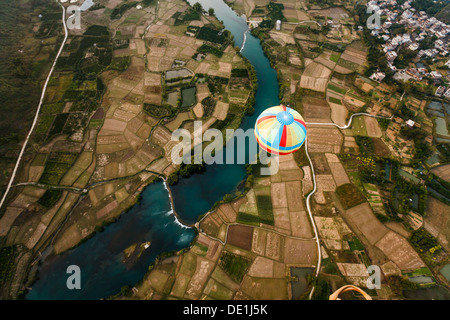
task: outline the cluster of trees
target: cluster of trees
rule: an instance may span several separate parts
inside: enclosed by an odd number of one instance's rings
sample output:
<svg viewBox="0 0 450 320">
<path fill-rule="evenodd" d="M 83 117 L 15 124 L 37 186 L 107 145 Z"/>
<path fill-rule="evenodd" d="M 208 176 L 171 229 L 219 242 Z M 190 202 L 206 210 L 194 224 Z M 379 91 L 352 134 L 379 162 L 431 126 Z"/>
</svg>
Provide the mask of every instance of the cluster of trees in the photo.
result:
<svg viewBox="0 0 450 320">
<path fill-rule="evenodd" d="M 429 252 L 433 254 L 436 253 L 440 252 L 441 249 L 439 244 L 436 238 L 434 237 L 422 227 L 412 233 L 409 239 L 410 243 L 419 251 L 423 253 Z M 434 247 L 434 250 L 430 250 L 433 249 Z"/>
<path fill-rule="evenodd" d="M 112 11 L 110 15 L 110 18 L 113 20 L 121 18 L 124 13 L 129 9 L 133 7 L 139 3 L 136 1 L 132 1 L 130 2 L 126 1 L 122 3 L 121 3 L 115 7 Z"/>
<path fill-rule="evenodd" d="M 412 60 L 416 56 L 416 52 L 409 49 L 405 47 L 401 47 L 399 51 L 398 50 L 398 55 L 395 61 L 394 60 L 394 64 L 397 68 L 402 69 L 406 68 Z"/>
<path fill-rule="evenodd" d="M 363 38 L 365 45 L 369 48 L 368 52 L 367 59 L 369 66 L 365 73 L 368 76 L 377 71 L 378 69 L 386 74 L 385 82 L 390 83 L 392 75 L 392 71 L 387 65 L 387 60 L 384 52 L 379 49 L 379 45 L 383 43 L 383 40 L 372 36 L 371 34 L 371 30 L 365 27 L 364 26 L 363 34 Z M 358 17 L 359 22 L 361 25 L 365 25 L 365 21 L 367 21 L 370 15 L 367 12 L 367 6 L 360 4 L 356 6 L 355 11 Z"/>
<path fill-rule="evenodd" d="M 440 0 L 436 1 L 430 0 L 414 0 L 412 3 L 412 7 L 413 7 L 419 11 L 424 11 L 429 15 L 433 16 L 440 12 L 441 10 L 442 9 L 448 5 L 448 2 Z"/>
<path fill-rule="evenodd" d="M 412 164 L 415 166 L 419 164 L 419 162 L 426 160 L 430 156 L 432 152 L 430 146 L 424 140 L 427 135 L 425 131 L 419 128 L 415 127 L 411 128 L 407 127 L 403 127 L 400 131 L 401 135 L 406 138 L 414 141 L 414 145 L 413 156 Z"/>
<path fill-rule="evenodd" d="M 206 170 L 204 161 L 200 164 L 195 164 L 193 160 L 193 155 L 191 158 L 191 163 L 189 164 L 181 163 L 181 164 L 177 171 L 174 172 L 167 177 L 167 181 L 166 182 L 170 185 L 175 185 L 179 180 L 179 176 L 186 178 L 195 173 L 201 173 L 205 171 Z"/>
<path fill-rule="evenodd" d="M 229 36 L 229 31 L 225 30 L 222 32 L 219 30 L 214 29 L 209 27 L 204 26 L 199 29 L 197 36 L 198 39 L 204 40 L 219 44 L 223 44 L 227 39 Z"/>
<path fill-rule="evenodd" d="M 368 155 L 373 153 L 375 149 L 374 148 L 374 144 L 371 138 L 366 136 L 361 136 L 357 135 L 359 136 L 355 136 L 355 140 L 358 146 L 361 153 L 365 155 Z"/>
<path fill-rule="evenodd" d="M 8 247 L 4 247 L 0 249 L 0 285 L 4 284 L 3 283 L 8 281 L 11 277 L 14 269 L 14 265 L 15 259 L 17 255 L 17 251 L 14 246 L 10 246 Z"/>
</svg>

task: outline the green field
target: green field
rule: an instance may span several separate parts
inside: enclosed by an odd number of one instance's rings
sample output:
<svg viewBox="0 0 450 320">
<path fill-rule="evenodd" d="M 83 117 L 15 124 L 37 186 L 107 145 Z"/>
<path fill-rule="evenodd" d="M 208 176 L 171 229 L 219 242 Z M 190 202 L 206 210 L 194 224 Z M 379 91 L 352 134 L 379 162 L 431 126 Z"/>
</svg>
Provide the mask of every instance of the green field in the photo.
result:
<svg viewBox="0 0 450 320">
<path fill-rule="evenodd" d="M 345 94 L 347 90 L 343 88 L 341 88 L 332 84 L 328 84 L 328 89 L 332 90 L 333 91 L 337 92 L 341 94 Z"/>
<path fill-rule="evenodd" d="M 256 198 L 260 222 L 266 224 L 274 226 L 274 220 L 272 204 L 271 197 L 268 195 L 257 195 Z"/>
<path fill-rule="evenodd" d="M 333 97 L 329 97 L 329 101 L 332 103 L 339 104 L 341 105 L 342 104 L 341 100 Z"/>
<path fill-rule="evenodd" d="M 238 283 L 240 283 L 248 269 L 251 264 L 251 260 L 234 254 L 226 251 L 223 251 L 219 260 L 219 264 L 223 269 L 232 279 Z"/>
</svg>

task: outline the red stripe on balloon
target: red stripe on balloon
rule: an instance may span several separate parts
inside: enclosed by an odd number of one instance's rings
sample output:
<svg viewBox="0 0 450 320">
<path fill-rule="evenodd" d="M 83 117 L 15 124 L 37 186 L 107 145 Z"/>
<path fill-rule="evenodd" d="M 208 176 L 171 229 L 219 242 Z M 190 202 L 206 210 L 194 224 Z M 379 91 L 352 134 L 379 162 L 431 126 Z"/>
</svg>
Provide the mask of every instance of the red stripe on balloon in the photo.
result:
<svg viewBox="0 0 450 320">
<path fill-rule="evenodd" d="M 277 117 L 274 115 L 267 115 L 269 116 L 260 117 L 262 118 L 258 119 L 257 124 L 261 123 L 263 121 L 269 119 Z"/>
<path fill-rule="evenodd" d="M 301 124 L 306 128 L 306 126 L 305 122 L 299 119 L 295 119 L 293 120 Z"/>
<path fill-rule="evenodd" d="M 282 147 L 286 147 L 287 137 L 287 126 L 284 125 L 283 127 L 282 134 L 280 141 L 280 144 L 278 144 Z"/>
</svg>

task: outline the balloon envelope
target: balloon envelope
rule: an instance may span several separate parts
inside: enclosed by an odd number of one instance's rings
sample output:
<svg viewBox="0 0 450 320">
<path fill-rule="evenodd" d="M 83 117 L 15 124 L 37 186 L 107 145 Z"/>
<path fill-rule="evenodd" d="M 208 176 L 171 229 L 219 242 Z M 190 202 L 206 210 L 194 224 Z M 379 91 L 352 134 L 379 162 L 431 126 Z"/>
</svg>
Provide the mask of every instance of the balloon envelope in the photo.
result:
<svg viewBox="0 0 450 320">
<path fill-rule="evenodd" d="M 271 107 L 262 112 L 256 121 L 255 130 L 254 130 L 256 139 L 261 147 L 269 153 L 284 155 L 297 151 L 303 144 L 306 138 L 306 127 L 305 122 L 301 115 L 296 111 L 286 106 L 282 105 Z"/>
</svg>

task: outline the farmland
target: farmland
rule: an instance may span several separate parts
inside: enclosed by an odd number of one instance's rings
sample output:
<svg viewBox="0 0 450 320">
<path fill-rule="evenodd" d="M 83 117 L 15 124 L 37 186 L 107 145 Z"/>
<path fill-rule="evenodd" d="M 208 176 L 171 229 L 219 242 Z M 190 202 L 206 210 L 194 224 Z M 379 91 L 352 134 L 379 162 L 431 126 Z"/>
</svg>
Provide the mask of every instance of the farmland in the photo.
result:
<svg viewBox="0 0 450 320">
<path fill-rule="evenodd" d="M 141 10 L 137 8 L 138 1 L 121 4 L 111 0 L 106 10 L 98 9 L 85 11 L 81 30 L 70 34 L 50 80 L 36 128 L 29 143 L 36 152 L 27 157 L 12 192 L 0 216 L 2 240 L 10 246 L 21 244 L 29 250 L 25 257 L 44 249 L 51 236 L 54 242 L 54 253 L 58 254 L 76 246 L 93 235 L 105 225 L 115 220 L 137 201 L 137 197 L 144 187 L 160 176 L 167 177 L 178 169 L 171 163 L 170 152 L 175 143 L 170 143 L 171 132 L 183 126 L 190 126 L 195 119 L 206 120 L 209 126 L 218 121 L 224 130 L 227 124 L 239 125 L 248 99 L 254 95 L 250 66 L 232 47 L 229 32 L 222 33 L 221 23 L 213 16 L 204 16 L 192 10 L 187 3 L 177 0 L 151 4 Z M 238 88 L 245 88 L 247 93 L 234 99 L 232 108 L 223 99 L 222 94 L 228 95 Z M 211 99 L 204 114 L 198 116 L 193 107 L 207 97 Z M 23 281 L 27 275 L 18 269 L 17 281 Z M 30 209 L 35 213 L 32 219 L 19 218 L 27 216 Z M 241 72 L 233 72 L 234 82 L 230 82 L 232 68 Z M 57 28 L 48 31 L 54 38 Z M 208 77 L 219 80 L 205 82 Z M 17 290 L 7 295 L 17 296 Z M 58 229 L 58 237 L 52 237 Z M 266 222 L 268 213 L 263 213 Z M 227 293 L 215 293 L 220 296 Z"/>
<path fill-rule="evenodd" d="M 305 119 L 308 133 L 307 145 L 294 154 L 279 157 L 279 170 L 268 176 L 261 176 L 258 165 L 247 166 L 247 175 L 235 197 L 227 195 L 192 225 L 198 233 L 187 249 L 159 256 L 142 280 L 114 298 L 123 299 L 292 299 L 296 268 L 318 268 L 319 277 L 306 284 L 305 293 L 315 284 L 316 294 L 325 297 L 344 283 L 367 288 L 367 265 L 379 265 L 383 273 L 383 290 L 370 290 L 374 299 L 389 299 L 395 296 L 384 279 L 389 276 L 435 275 L 448 261 L 448 204 L 446 200 L 448 164 L 445 147 L 436 145 L 433 121 L 426 114 L 427 99 L 390 83 L 380 83 L 368 79 L 369 51 L 352 13 L 352 2 L 324 3 L 313 1 L 230 0 L 229 4 L 238 12 L 246 14 L 253 34 L 260 39 L 264 52 L 277 73 L 280 101 L 300 112 Z M 22 263 L 28 266 L 52 241 L 52 254 L 62 254 L 90 238 L 137 203 L 144 187 L 162 178 L 170 185 L 204 169 L 204 165 L 189 166 L 172 164 L 172 133 L 181 127 L 193 133 L 194 120 L 202 120 L 202 132 L 209 128 L 223 130 L 239 127 L 245 115 L 253 110 L 257 81 L 254 69 L 233 45 L 233 39 L 214 15 L 199 11 L 182 0 L 154 1 L 139 9 L 135 1 L 123 2 L 105 1 L 106 8 L 86 11 L 81 30 L 70 34 L 49 84 L 37 125 L 6 206 L 0 213 L 0 260 L 0 282 L 12 292 L 0 291 L 0 297 L 16 297 L 26 285 L 28 275 L 17 265 L 15 248 L 20 248 Z M 34 22 L 39 39 L 56 39 L 56 23 L 45 13 L 44 23 Z M 410 118 L 417 122 L 414 129 L 404 123 Z M 347 128 L 351 116 L 360 111 L 368 115 L 353 116 L 351 125 Z M 281 20 L 280 29 L 275 27 L 275 20 Z"/>
</svg>

